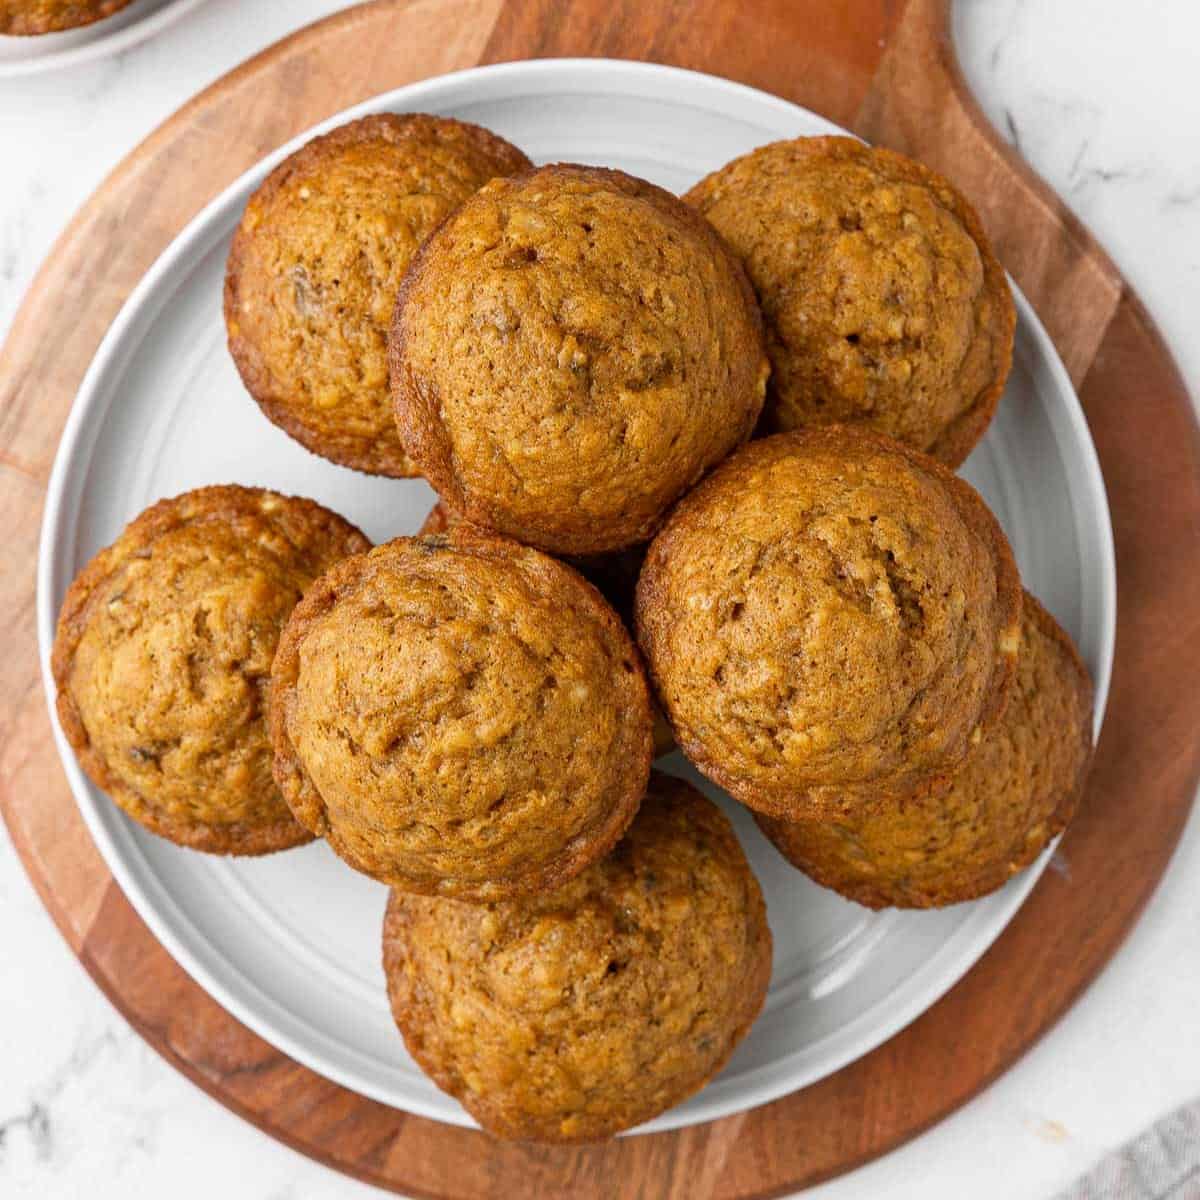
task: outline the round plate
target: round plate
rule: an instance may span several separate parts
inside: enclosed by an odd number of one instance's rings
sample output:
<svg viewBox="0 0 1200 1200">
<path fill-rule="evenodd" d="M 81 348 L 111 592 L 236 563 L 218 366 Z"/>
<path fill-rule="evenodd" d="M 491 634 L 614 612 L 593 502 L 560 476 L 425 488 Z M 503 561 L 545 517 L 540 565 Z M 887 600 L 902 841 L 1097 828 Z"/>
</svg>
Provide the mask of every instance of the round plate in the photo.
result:
<svg viewBox="0 0 1200 1200">
<path fill-rule="evenodd" d="M 159 32 L 197 6 L 203 0 L 134 0 L 127 7 L 108 17 L 81 27 L 60 32 L 33 36 L 0 36 L 0 79 L 78 65 L 125 50 Z"/>
<path fill-rule="evenodd" d="M 776 138 L 841 131 L 826 120 L 772 96 L 715 78 L 653 65 L 599 60 L 548 60 L 474 69 L 396 90 L 338 115 L 273 154 L 203 210 L 150 270 L 116 319 L 87 374 L 64 432 L 47 496 L 39 569 L 38 624 L 44 679 L 59 604 L 75 572 L 152 501 L 205 483 L 239 481 L 313 497 L 351 518 L 377 541 L 416 529 L 434 498 L 426 483 L 365 477 L 313 457 L 267 422 L 244 392 L 225 347 L 221 310 L 222 273 L 230 238 L 247 198 L 272 166 L 313 134 L 367 112 L 420 110 L 486 124 L 539 160 L 576 160 L 621 167 L 677 191 L 734 156 Z M 379 960 L 379 937 L 386 890 L 345 868 L 322 843 L 262 860 L 223 860 L 180 850 L 128 822 L 83 776 L 56 726 L 59 749 L 80 808 L 116 879 L 147 924 L 186 970 L 236 1017 L 295 1059 L 354 1090 L 401 1109 L 463 1126 L 471 1120 L 414 1067 L 390 1021 Z M 767 1009 L 722 1075 L 699 1095 L 642 1128 L 661 1130 L 707 1121 L 758 1105 L 821 1078 L 875 1047 L 929 1007 L 980 957 L 1021 905 L 1050 855 L 988 899 L 938 912 L 872 914 L 817 887 L 783 863 L 739 806 L 722 797 L 764 887 L 777 948 Z M 993 507 L 1011 539 L 1024 580 L 1074 636 L 1097 684 L 1097 731 L 1107 693 L 1114 641 L 1115 583 L 1109 514 L 1094 449 L 1065 371 L 1033 311 L 1020 295 L 1014 370 L 995 422 L 963 471 Z M 697 776 L 675 755 L 665 768 Z"/>
</svg>

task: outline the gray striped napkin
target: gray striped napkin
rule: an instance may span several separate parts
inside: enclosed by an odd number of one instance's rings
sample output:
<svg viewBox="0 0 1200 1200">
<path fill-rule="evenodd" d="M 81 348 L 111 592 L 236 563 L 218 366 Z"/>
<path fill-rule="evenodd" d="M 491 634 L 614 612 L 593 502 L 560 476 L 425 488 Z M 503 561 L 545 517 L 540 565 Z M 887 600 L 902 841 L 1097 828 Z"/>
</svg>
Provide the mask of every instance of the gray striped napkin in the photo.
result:
<svg viewBox="0 0 1200 1200">
<path fill-rule="evenodd" d="M 1182 1107 L 1159 1121 L 1125 1146 L 1102 1160 L 1092 1171 L 1056 1196 L 1053 1200 L 1200 1200 L 1200 1104 L 1199 1100 Z"/>
</svg>

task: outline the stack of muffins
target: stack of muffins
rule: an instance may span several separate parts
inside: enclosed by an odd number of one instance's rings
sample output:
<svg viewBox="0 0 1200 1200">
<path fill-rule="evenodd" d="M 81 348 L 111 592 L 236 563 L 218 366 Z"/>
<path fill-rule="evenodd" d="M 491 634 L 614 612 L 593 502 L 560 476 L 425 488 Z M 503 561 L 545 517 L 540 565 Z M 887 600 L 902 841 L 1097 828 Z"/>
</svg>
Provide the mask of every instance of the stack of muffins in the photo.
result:
<svg viewBox="0 0 1200 1200">
<path fill-rule="evenodd" d="M 969 205 L 945 180 L 906 158 L 838 137 L 770 144 L 712 174 L 681 199 L 621 172 L 571 164 L 534 168 L 519 150 L 484 129 L 429 115 L 365 117 L 312 141 L 274 170 L 248 204 L 229 256 L 224 305 L 230 348 L 248 390 L 270 420 L 315 453 L 362 472 L 427 478 L 442 497 L 420 533 L 371 548 L 360 531 L 314 502 L 236 486 L 208 487 L 153 506 L 81 572 L 63 606 L 53 660 L 61 724 L 90 776 L 146 828 L 196 850 L 257 855 L 321 838 L 351 867 L 390 886 L 382 955 L 394 1018 L 415 1060 L 495 1135 L 556 1143 L 603 1139 L 674 1106 L 719 1071 L 762 1008 L 772 944 L 762 894 L 728 820 L 687 783 L 650 769 L 671 744 L 743 805 L 786 859 L 819 883 L 870 907 L 947 905 L 987 894 L 1035 858 L 1072 817 L 1091 757 L 1091 683 L 1068 637 L 1021 584 L 1005 536 L 977 493 L 953 473 L 988 427 L 1010 366 L 1015 315 L 1005 278 Z"/>
</svg>

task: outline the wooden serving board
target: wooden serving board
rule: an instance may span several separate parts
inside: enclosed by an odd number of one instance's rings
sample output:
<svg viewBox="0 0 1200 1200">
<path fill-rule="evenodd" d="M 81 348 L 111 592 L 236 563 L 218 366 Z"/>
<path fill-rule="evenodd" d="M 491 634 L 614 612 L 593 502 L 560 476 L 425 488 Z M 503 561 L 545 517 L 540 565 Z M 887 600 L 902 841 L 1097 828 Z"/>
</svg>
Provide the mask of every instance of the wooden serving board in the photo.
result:
<svg viewBox="0 0 1200 1200">
<path fill-rule="evenodd" d="M 1066 209 L 993 134 L 963 87 L 949 42 L 949 0 L 758 0 L 577 0 L 377 0 L 302 30 L 231 73 L 185 106 L 122 162 L 65 231 L 30 289 L 0 358 L 0 516 L 5 530 L 0 613 L 8 645 L 0 661 L 0 807 L 30 877 L 66 939 L 100 986 L 149 1044 L 210 1094 L 269 1134 L 340 1170 L 413 1196 L 477 1200 L 631 1197 L 730 1200 L 779 1195 L 853 1167 L 918 1133 L 962 1104 L 1006 1068 L 1068 1008 L 1126 936 L 1168 862 L 1191 804 L 1200 767 L 1200 439 L 1184 385 L 1152 324 L 1110 260 Z M 351 1093 L 301 1067 L 240 1025 L 184 974 L 135 915 L 90 841 L 57 761 L 38 672 L 34 615 L 36 545 L 46 483 L 63 423 L 90 357 L 122 301 L 161 250 L 205 202 L 275 146 L 347 105 L 410 81 L 479 63 L 564 54 L 653 59 L 720 74 L 769 90 L 946 171 L 977 204 L 1004 260 L 1045 321 L 1080 392 L 1107 482 L 1116 539 L 1119 589 L 1117 655 L 1105 728 L 1087 801 L 1061 847 L 1070 872 L 1047 872 L 1011 926 L 967 977 L 936 1006 L 881 1048 L 826 1080 L 773 1104 L 710 1125 L 587 1148 L 547 1149 L 498 1144 L 481 1134 L 406 1115 Z"/>
</svg>

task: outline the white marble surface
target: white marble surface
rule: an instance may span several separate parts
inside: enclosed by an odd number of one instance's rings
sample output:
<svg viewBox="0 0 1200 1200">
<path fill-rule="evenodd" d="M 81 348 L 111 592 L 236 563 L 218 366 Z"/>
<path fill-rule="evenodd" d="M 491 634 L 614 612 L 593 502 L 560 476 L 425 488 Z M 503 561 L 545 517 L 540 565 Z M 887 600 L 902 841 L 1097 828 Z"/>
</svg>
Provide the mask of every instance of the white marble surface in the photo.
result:
<svg viewBox="0 0 1200 1200">
<path fill-rule="evenodd" d="M 988 114 L 1098 234 L 1161 323 L 1194 393 L 1200 396 L 1200 340 L 1194 336 L 1200 293 L 1200 7 L 1192 0 L 1133 5 L 1120 0 L 958 0 L 955 32 L 966 75 Z M 185 1081 L 142 1044 L 94 987 L 61 942 L 0 831 L 0 1198 L 113 1200 L 134 1195 L 318 1200 L 379 1194 L 309 1162 L 244 1125 Z M 1049 1197 L 1102 1154 L 1178 1103 L 1200 1093 L 1200 821 L 1194 819 L 1162 885 L 1130 941 L 1066 1019 L 1016 1067 L 964 1110 L 915 1142 L 866 1168 L 808 1193 L 822 1200 L 973 1197 L 977 1200 Z M 6 167 L 0 181 L 0 333 L 7 325 L 37 265 L 68 218 L 121 156 L 194 92 L 290 29 L 343 6 L 333 0 L 212 1 L 151 43 L 75 73 L 0 83 L 0 139 Z"/>
</svg>

